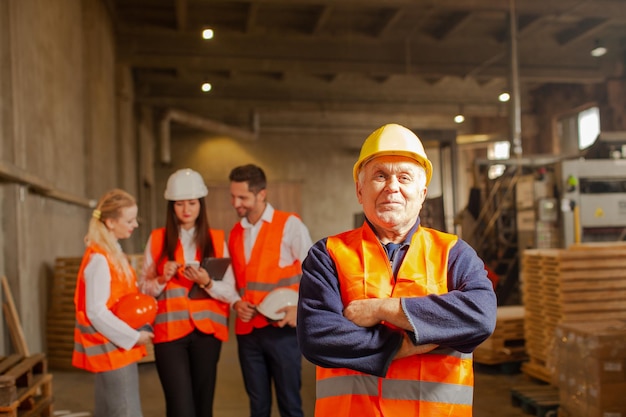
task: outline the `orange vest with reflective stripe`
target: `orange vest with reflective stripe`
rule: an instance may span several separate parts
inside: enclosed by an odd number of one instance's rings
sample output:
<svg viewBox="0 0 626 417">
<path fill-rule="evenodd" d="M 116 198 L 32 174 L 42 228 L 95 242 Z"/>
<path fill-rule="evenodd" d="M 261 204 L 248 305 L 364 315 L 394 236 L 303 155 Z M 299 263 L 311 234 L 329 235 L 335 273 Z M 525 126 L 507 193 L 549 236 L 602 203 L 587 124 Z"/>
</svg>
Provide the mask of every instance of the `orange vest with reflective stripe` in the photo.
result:
<svg viewBox="0 0 626 417">
<path fill-rule="evenodd" d="M 371 416 L 472 417 L 473 373 L 471 354 L 464 354 L 452 349 L 440 347 L 426 354 L 415 355 L 393 361 L 384 378 L 340 368 L 332 369 L 317 367 L 317 394 L 315 416 L 322 417 L 333 415 L 366 417 Z M 342 299 L 344 306 L 354 299 L 415 297 L 447 293 L 448 254 L 458 239 L 452 235 L 421 227 L 413 235 L 408 251 L 394 280 L 390 263 L 383 247 L 371 229 L 363 227 L 327 239 L 327 249 L 337 269 Z"/>
<path fill-rule="evenodd" d="M 74 347 L 72 359 L 73 366 L 92 372 L 104 372 L 119 369 L 132 363 L 136 362 L 146 355 L 146 350 L 144 346 L 135 346 L 129 350 L 125 350 L 115 345 L 93 327 L 86 314 L 86 303 L 84 270 L 88 264 L 92 254 L 100 254 L 105 256 L 109 267 L 111 279 L 110 288 L 110 295 L 106 304 L 109 309 L 123 296 L 130 293 L 138 293 L 135 272 L 130 268 L 132 275 L 130 282 L 114 266 L 106 251 L 93 243 L 85 251 L 78 273 L 74 299 L 76 311 L 76 320 L 74 334 Z"/>
<path fill-rule="evenodd" d="M 230 306 L 226 303 L 212 298 L 190 299 L 188 294 L 194 283 L 186 278 L 179 271 L 173 278 L 169 280 L 161 294 L 157 298 L 158 309 L 154 325 L 154 334 L 153 343 L 167 342 L 179 339 L 189 334 L 196 328 L 206 334 L 212 334 L 221 341 L 228 341 L 228 322 Z M 168 259 L 164 257 L 160 259 L 165 237 L 165 227 L 153 231 L 151 235 L 151 255 L 156 265 L 157 275 L 162 275 L 164 266 Z M 224 256 L 224 232 L 220 230 L 209 230 L 215 252 L 215 257 L 220 258 Z M 183 249 L 179 240 L 174 253 L 176 262 L 181 265 L 185 264 Z M 202 255 L 198 247 L 195 260 L 201 261 Z"/>
<path fill-rule="evenodd" d="M 239 222 L 231 230 L 229 240 L 229 250 L 239 293 L 243 300 L 258 305 L 268 293 L 277 288 L 290 288 L 298 291 L 302 271 L 300 262 L 296 260 L 293 264 L 283 268 L 279 267 L 280 254 L 284 228 L 288 218 L 294 214 L 275 210 L 271 222 L 263 222 L 251 253 L 249 261 L 246 265 L 244 251 L 244 229 Z M 271 324 L 262 314 L 257 314 L 248 322 L 243 322 L 237 317 L 235 324 L 235 334 L 248 334 L 255 328 L 261 328 Z"/>
</svg>

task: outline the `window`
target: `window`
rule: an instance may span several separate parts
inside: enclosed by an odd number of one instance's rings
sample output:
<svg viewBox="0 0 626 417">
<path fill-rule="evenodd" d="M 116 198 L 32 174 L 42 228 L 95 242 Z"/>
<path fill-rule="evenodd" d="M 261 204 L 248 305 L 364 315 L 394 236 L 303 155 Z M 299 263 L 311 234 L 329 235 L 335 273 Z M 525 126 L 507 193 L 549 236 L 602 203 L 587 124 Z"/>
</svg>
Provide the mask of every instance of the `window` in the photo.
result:
<svg viewBox="0 0 626 417">
<path fill-rule="evenodd" d="M 510 142 L 506 141 L 501 141 L 495 142 L 489 144 L 487 151 L 487 155 L 488 159 L 493 160 L 500 160 L 509 159 L 510 155 Z M 488 175 L 487 173 L 489 179 L 494 179 L 500 177 L 504 172 L 507 167 L 503 164 L 496 164 L 489 166 Z"/>
<path fill-rule="evenodd" d="M 562 117 L 558 121 L 558 127 L 560 147 L 560 153 L 564 155 L 571 156 L 578 155 L 580 151 L 587 148 L 593 144 L 600 133 L 600 116 L 598 107 L 590 107 L 586 109 L 575 113 L 571 113 Z"/>
<path fill-rule="evenodd" d="M 600 132 L 600 122 L 599 107 L 593 107 L 578 113 L 578 146 L 580 150 L 587 148 L 595 142 Z"/>
</svg>

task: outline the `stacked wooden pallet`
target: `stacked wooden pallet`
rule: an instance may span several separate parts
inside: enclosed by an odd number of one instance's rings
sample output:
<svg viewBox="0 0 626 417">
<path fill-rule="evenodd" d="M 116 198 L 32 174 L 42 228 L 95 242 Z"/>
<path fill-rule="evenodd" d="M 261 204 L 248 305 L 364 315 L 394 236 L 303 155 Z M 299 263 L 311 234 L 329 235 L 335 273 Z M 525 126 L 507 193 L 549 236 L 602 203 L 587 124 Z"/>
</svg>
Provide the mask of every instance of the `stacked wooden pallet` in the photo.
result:
<svg viewBox="0 0 626 417">
<path fill-rule="evenodd" d="M 45 354 L 37 354 L 25 357 L 17 354 L 6 357 L 0 357 L 0 417 L 52 416 L 53 397 L 52 392 L 52 374 L 48 373 Z"/>
<path fill-rule="evenodd" d="M 512 362 L 518 362 L 527 359 L 524 343 L 524 306 L 498 306 L 496 325 L 494 332 L 487 340 L 477 347 L 474 353 L 474 361 L 478 363 L 490 365 Z"/>
<path fill-rule="evenodd" d="M 626 245 L 619 243 L 583 244 L 566 249 L 533 249 L 524 251 L 522 259 L 522 292 L 525 308 L 524 334 L 529 361 L 522 366 L 522 371 L 529 375 L 551 383 L 553 372 L 551 362 L 554 346 L 555 328 L 562 323 L 592 320 L 626 319 Z"/>
<path fill-rule="evenodd" d="M 49 299 L 49 309 L 47 319 L 47 352 L 49 367 L 57 369 L 72 369 L 71 361 L 74 344 L 74 332 L 75 318 L 74 295 L 77 276 L 82 258 L 78 257 L 66 257 L 55 259 L 54 272 Z M 154 361 L 153 347 L 150 343 L 148 347 L 148 354 L 141 362 Z M 141 255 L 131 255 L 131 266 L 141 265 Z"/>
</svg>

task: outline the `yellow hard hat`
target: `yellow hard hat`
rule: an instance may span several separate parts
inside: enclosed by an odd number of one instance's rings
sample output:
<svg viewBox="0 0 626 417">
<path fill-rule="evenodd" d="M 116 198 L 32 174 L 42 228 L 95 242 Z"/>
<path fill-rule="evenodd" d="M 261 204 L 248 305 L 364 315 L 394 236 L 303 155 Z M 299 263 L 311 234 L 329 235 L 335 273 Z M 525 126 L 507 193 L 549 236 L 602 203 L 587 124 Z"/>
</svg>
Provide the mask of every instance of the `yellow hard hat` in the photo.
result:
<svg viewBox="0 0 626 417">
<path fill-rule="evenodd" d="M 354 181 L 358 181 L 358 175 L 364 164 L 375 157 L 387 155 L 398 155 L 407 157 L 413 159 L 425 169 L 426 175 L 426 185 L 429 185 L 432 175 L 432 165 L 425 152 L 423 145 L 417 135 L 407 128 L 397 124 L 388 124 L 381 127 L 369 135 L 362 145 L 359 158 L 355 164 L 353 170 Z"/>
</svg>

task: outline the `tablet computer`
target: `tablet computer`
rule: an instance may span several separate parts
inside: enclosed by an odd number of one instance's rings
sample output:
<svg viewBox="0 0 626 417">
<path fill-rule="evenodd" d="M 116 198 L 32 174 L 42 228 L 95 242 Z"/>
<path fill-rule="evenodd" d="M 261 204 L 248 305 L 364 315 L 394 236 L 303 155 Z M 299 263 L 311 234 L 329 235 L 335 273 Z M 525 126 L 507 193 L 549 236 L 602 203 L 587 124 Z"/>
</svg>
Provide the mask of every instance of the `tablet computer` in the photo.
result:
<svg viewBox="0 0 626 417">
<path fill-rule="evenodd" d="M 227 269 L 231 262 L 231 258 L 218 258 L 208 257 L 203 259 L 201 263 L 201 267 L 205 269 L 208 273 L 210 278 L 213 280 L 218 281 L 222 280 Z"/>
<path fill-rule="evenodd" d="M 231 262 L 230 258 L 218 258 L 206 257 L 201 263 L 201 267 L 207 271 L 212 280 L 221 281 L 227 269 Z M 200 288 L 195 282 L 189 292 L 188 297 L 195 300 L 200 299 L 207 299 L 211 297 L 204 288 Z"/>
</svg>

